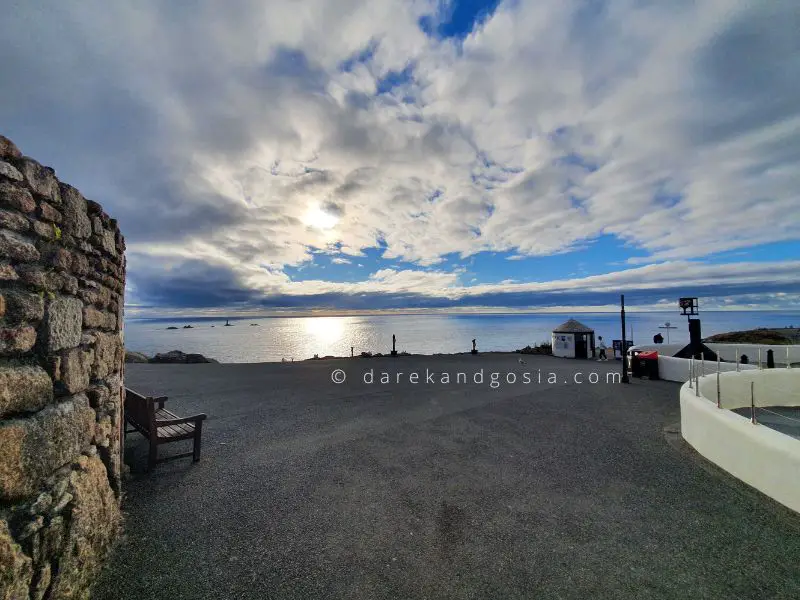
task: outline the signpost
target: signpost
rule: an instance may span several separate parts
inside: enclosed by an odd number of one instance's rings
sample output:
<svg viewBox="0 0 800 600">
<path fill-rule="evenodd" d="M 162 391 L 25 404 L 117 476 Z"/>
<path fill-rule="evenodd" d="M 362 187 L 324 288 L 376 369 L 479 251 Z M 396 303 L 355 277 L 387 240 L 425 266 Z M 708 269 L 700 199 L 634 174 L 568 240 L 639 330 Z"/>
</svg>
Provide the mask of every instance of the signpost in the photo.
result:
<svg viewBox="0 0 800 600">
<path fill-rule="evenodd" d="M 669 330 L 672 329 L 677 329 L 677 327 L 675 326 L 671 326 L 670 322 L 666 322 L 664 326 L 659 326 L 659 329 L 665 329 L 667 334 L 667 344 L 669 344 L 670 343 L 669 338 Z"/>
</svg>

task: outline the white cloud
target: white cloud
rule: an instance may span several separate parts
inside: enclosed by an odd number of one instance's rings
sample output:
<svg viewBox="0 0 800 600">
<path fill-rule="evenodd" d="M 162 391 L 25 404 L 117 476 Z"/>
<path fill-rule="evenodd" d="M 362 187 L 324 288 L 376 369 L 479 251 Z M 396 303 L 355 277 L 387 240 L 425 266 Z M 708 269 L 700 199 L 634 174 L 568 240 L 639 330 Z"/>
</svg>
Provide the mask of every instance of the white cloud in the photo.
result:
<svg viewBox="0 0 800 600">
<path fill-rule="evenodd" d="M 686 259 L 762 243 L 800 238 L 800 135 L 800 18 L 793 0 L 648 3 L 619 0 L 601 4 L 592 15 L 579 0 L 507 3 L 462 43 L 430 40 L 418 27 L 419 16 L 435 12 L 437 3 L 376 0 L 197 3 L 192 12 L 157 2 L 126 4 L 98 2 L 62 3 L 43 11 L 24 3 L 4 12 L 0 45 L 8 70 L 0 114 L 25 151 L 58 167 L 59 174 L 118 216 L 143 273 L 147 259 L 162 261 L 164 278 L 180 260 L 203 260 L 260 293 L 306 294 L 308 290 L 393 290 L 452 295 L 553 288 L 565 282 L 460 288 L 455 273 L 381 270 L 359 284 L 291 282 L 281 269 L 310 261 L 313 249 L 353 257 L 383 242 L 386 257 L 436 267 L 449 252 L 467 256 L 484 250 L 514 252 L 510 259 L 572 251 L 601 234 L 613 234 L 650 254 L 639 262 L 679 261 L 579 280 L 586 289 L 609 289 L 630 276 L 645 286 Z M 380 79 L 411 64 L 414 78 L 393 93 L 375 97 Z M 373 56 L 344 73 L 338 66 L 372 45 Z M 323 228 L 308 225 L 308 210 L 322 210 L 335 225 Z M 697 283 L 712 281 L 717 269 L 688 263 Z M 741 281 L 747 266 L 735 269 Z"/>
</svg>

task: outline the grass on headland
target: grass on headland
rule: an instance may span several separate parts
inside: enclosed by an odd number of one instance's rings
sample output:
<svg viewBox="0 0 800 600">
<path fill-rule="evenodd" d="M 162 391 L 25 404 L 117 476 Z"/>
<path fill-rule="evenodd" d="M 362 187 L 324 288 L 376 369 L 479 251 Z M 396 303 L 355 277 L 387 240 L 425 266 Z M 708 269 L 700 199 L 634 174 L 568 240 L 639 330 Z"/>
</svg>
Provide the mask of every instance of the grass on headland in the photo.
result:
<svg viewBox="0 0 800 600">
<path fill-rule="evenodd" d="M 775 329 L 761 328 L 751 330 L 731 332 L 714 335 L 705 339 L 704 342 L 709 343 L 728 343 L 751 344 L 782 345 L 800 344 L 800 329 L 792 327 Z"/>
</svg>

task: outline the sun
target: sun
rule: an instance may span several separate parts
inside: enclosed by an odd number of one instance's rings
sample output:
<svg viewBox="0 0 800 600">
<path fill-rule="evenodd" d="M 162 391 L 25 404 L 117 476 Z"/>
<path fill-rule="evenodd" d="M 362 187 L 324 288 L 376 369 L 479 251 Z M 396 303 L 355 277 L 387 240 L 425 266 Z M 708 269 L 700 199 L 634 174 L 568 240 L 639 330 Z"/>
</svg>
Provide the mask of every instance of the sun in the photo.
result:
<svg viewBox="0 0 800 600">
<path fill-rule="evenodd" d="M 339 220 L 339 218 L 326 212 L 317 205 L 310 208 L 305 214 L 302 219 L 305 225 L 322 230 L 329 230 L 336 226 Z"/>
</svg>

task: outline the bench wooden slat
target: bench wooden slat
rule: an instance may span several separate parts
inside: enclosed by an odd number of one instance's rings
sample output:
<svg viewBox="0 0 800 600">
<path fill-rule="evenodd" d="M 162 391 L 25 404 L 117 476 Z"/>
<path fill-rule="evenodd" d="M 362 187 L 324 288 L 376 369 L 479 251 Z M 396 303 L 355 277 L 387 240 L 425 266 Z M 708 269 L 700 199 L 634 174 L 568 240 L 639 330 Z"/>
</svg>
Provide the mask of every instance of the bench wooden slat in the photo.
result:
<svg viewBox="0 0 800 600">
<path fill-rule="evenodd" d="M 125 418 L 134 428 L 145 436 L 150 442 L 150 450 L 148 462 L 148 471 L 158 462 L 191 455 L 195 463 L 199 460 L 201 445 L 202 421 L 207 417 L 203 413 L 189 417 L 182 418 L 163 407 L 168 397 L 148 397 L 126 387 L 125 412 Z M 193 439 L 194 443 L 193 452 L 160 459 L 156 456 L 158 444 Z"/>
<path fill-rule="evenodd" d="M 173 437 L 181 435 L 193 435 L 195 428 L 194 423 L 187 423 L 163 425 L 158 422 L 160 421 L 177 419 L 181 418 L 166 409 L 160 409 L 155 413 L 156 421 L 156 426 L 158 427 L 159 437 Z"/>
<path fill-rule="evenodd" d="M 194 436 L 194 430 L 189 431 L 185 431 L 175 426 L 159 426 L 158 429 L 158 437 L 162 439 L 171 438 L 186 437 L 186 438 Z"/>
</svg>

